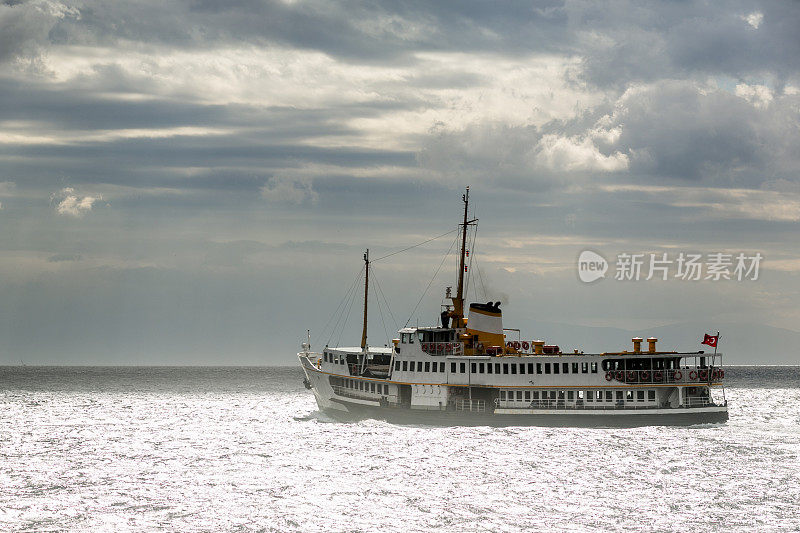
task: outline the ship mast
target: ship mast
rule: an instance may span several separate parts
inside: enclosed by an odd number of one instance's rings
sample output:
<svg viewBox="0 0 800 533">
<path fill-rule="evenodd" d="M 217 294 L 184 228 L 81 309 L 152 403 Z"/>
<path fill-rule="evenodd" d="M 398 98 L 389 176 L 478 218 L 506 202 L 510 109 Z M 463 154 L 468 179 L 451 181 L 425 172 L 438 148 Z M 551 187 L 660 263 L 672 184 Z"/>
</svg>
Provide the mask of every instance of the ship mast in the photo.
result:
<svg viewBox="0 0 800 533">
<path fill-rule="evenodd" d="M 458 282 L 456 296 L 451 299 L 453 303 L 453 312 L 451 313 L 454 323 L 454 327 L 463 327 L 464 309 L 464 281 L 467 231 L 468 225 L 474 221 L 468 221 L 469 187 L 467 185 L 465 193 L 462 197 L 464 204 L 464 212 L 462 228 L 462 234 L 460 254 Z"/>
<path fill-rule="evenodd" d="M 367 335 L 367 322 L 368 300 L 369 265 L 369 250 L 367 249 L 364 255 L 365 267 L 365 275 L 364 298 L 363 325 L 361 343 L 362 351 L 366 349 Z"/>
</svg>

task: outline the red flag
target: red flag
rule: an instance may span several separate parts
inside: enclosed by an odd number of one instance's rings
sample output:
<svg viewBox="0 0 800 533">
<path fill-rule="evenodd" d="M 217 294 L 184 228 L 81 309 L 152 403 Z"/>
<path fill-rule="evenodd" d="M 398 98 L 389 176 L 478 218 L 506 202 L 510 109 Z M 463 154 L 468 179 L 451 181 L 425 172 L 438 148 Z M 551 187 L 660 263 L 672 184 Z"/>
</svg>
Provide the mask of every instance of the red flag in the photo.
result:
<svg viewBox="0 0 800 533">
<path fill-rule="evenodd" d="M 719 335 L 712 336 L 712 335 L 705 334 L 704 339 L 701 344 L 705 344 L 710 346 L 712 347 L 716 347 L 717 345 Z"/>
</svg>

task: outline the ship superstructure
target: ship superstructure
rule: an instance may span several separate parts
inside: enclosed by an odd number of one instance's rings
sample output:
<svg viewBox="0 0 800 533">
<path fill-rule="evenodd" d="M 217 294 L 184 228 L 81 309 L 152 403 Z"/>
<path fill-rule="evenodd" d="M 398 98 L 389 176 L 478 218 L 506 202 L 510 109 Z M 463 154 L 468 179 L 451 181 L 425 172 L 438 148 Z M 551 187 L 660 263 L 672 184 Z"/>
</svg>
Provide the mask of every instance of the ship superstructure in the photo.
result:
<svg viewBox="0 0 800 533">
<path fill-rule="evenodd" d="M 319 408 L 332 414 L 381 417 L 391 419 L 453 423 L 637 425 L 641 424 L 717 422 L 727 420 L 727 403 L 724 398 L 722 353 L 659 351 L 656 338 L 645 339 L 633 337 L 631 350 L 597 353 L 565 352 L 538 339 L 523 340 L 518 330 L 504 329 L 500 302 L 471 303 L 465 311 L 464 291 L 467 251 L 467 229 L 477 221 L 468 219 L 469 187 L 463 196 L 464 214 L 460 229 L 460 258 L 456 292 L 447 291 L 448 304 L 443 307 L 437 326 L 401 328 L 389 347 L 370 347 L 367 343 L 367 295 L 370 264 L 368 253 L 364 255 L 365 271 L 364 323 L 360 347 L 326 347 L 320 352 L 312 352 L 309 339 L 298 356 Z"/>
</svg>

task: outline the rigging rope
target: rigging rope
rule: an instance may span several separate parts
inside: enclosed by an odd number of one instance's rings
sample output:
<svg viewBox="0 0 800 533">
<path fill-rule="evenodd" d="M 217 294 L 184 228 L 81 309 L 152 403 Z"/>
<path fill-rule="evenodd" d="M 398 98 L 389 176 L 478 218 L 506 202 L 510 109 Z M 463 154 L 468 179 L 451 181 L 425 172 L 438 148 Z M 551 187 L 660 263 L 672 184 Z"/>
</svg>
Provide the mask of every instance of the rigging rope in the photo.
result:
<svg viewBox="0 0 800 533">
<path fill-rule="evenodd" d="M 482 273 L 480 268 L 477 264 L 477 261 L 476 264 L 476 268 L 478 272 L 478 278 L 480 282 L 483 295 L 483 300 L 486 300 L 487 296 L 487 292 L 482 278 Z"/>
<path fill-rule="evenodd" d="M 407 326 L 410 321 L 417 310 L 424 297 L 432 284 L 433 281 L 437 275 L 449 255 L 451 251 L 458 241 L 458 236 L 457 236 L 446 253 L 433 275 L 426 288 L 408 319 L 404 327 Z"/>
<path fill-rule="evenodd" d="M 401 250 L 396 251 L 385 255 L 376 259 L 372 260 L 373 263 L 384 259 L 389 257 L 412 249 L 423 245 L 450 234 L 459 230 L 457 228 L 422 242 L 406 248 Z"/>
<path fill-rule="evenodd" d="M 326 332 L 328 327 L 331 323 L 334 318 L 338 316 L 340 310 L 349 298 L 350 293 L 356 287 L 361 276 L 360 272 L 355 278 L 353 282 L 346 292 L 336 309 L 330 317 L 325 325 L 321 331 L 319 338 L 324 338 Z M 335 326 L 331 331 L 330 336 L 326 345 L 329 344 L 331 339 L 335 333 L 336 329 Z M 363 267 L 362 270 L 363 273 Z M 338 319 L 337 322 L 338 325 Z"/>
<path fill-rule="evenodd" d="M 357 291 L 353 289 L 359 285 L 359 283 L 364 272 L 363 266 L 358 275 L 345 296 L 344 304 L 332 329 L 328 341 L 328 345 L 336 333 L 342 320 L 345 308 L 348 309 L 347 315 L 349 316 L 349 308 L 351 307 Z M 342 326 L 342 330 L 346 324 L 346 318 L 345 322 Z M 340 331 L 339 340 L 341 339 L 341 329 Z M 338 340 L 337 345 L 338 347 Z"/>
<path fill-rule="evenodd" d="M 389 336 L 383 314 L 380 299 L 376 287 L 375 281 L 374 270 L 373 271 L 373 275 L 372 279 L 373 283 L 373 287 L 378 308 L 387 342 L 386 344 L 389 345 Z"/>
<path fill-rule="evenodd" d="M 467 295 L 468 293 L 468 289 L 470 285 L 470 281 L 472 277 L 472 262 L 474 255 L 474 247 L 477 234 L 477 218 L 471 233 L 471 237 L 468 236 L 469 247 L 466 250 L 470 250 L 469 255 L 469 263 L 467 266 L 467 274 L 465 282 L 464 294 Z"/>
<path fill-rule="evenodd" d="M 391 308 L 378 280 L 377 276 L 373 276 L 379 292 L 385 303 L 388 311 L 393 321 L 395 326 L 395 330 L 399 329 L 398 327 L 398 323 L 391 310 Z M 373 274 L 374 272 L 374 266 L 373 268 Z"/>
<path fill-rule="evenodd" d="M 355 302 L 357 291 L 353 291 L 353 295 L 350 302 L 347 312 L 346 316 L 342 324 L 342 327 L 340 331 L 339 336 L 337 340 L 336 347 L 339 347 L 341 343 L 341 338 L 349 318 L 350 312 L 352 309 L 353 303 Z M 359 275 L 359 282 L 361 278 Z M 362 273 L 364 270 L 362 268 Z"/>
<path fill-rule="evenodd" d="M 329 345 L 341 323 L 341 328 L 337 342 L 338 347 L 357 293 L 354 289 L 358 284 L 364 273 L 363 266 L 360 272 L 345 294 L 334 312 L 322 330 L 320 338 L 324 338 L 324 334 L 334 318 L 338 316 L 332 329 L 326 345 Z M 459 227 L 416 244 L 387 254 L 370 261 L 371 264 L 431 242 L 440 238 L 460 231 L 460 224 Z M 430 287 L 433 281 L 458 240 L 457 237 L 451 245 L 411 314 L 405 325 L 407 326 Z M 375 277 L 373 277 L 373 285 L 383 298 L 389 313 L 397 328 L 398 323 L 392 312 L 387 299 Z M 382 310 L 378 298 L 379 311 L 383 322 Z M 475 234 L 473 234 L 471 246 L 474 246 Z M 347 313 L 342 323 L 342 317 L 347 307 Z M 471 256 L 469 269 L 471 270 L 472 258 Z M 384 329 L 386 334 L 386 327 L 384 321 Z M 467 275 L 467 286 L 469 279 Z"/>
</svg>

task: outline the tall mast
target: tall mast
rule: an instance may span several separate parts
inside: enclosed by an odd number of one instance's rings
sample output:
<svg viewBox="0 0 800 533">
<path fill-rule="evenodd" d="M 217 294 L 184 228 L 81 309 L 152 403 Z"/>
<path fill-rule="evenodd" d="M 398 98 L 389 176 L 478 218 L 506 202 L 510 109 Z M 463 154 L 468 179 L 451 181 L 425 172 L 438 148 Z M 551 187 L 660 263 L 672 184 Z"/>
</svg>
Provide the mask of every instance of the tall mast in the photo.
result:
<svg viewBox="0 0 800 533">
<path fill-rule="evenodd" d="M 464 285 L 465 263 L 466 243 L 468 220 L 469 186 L 467 186 L 465 194 L 461 196 L 464 203 L 464 213 L 462 229 L 462 240 L 460 252 L 459 275 L 457 289 L 457 296 L 453 299 L 454 309 L 453 317 L 459 320 L 464 317 L 463 308 L 463 291 Z M 460 322 L 456 327 L 461 326 Z"/>
<path fill-rule="evenodd" d="M 367 335 L 367 322 L 368 300 L 368 292 L 369 270 L 369 250 L 367 249 L 364 255 L 365 267 L 365 276 L 364 299 L 363 322 L 361 345 L 362 350 L 366 349 Z"/>
</svg>

